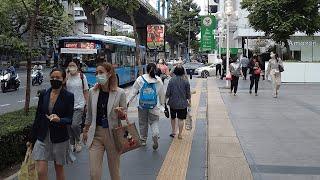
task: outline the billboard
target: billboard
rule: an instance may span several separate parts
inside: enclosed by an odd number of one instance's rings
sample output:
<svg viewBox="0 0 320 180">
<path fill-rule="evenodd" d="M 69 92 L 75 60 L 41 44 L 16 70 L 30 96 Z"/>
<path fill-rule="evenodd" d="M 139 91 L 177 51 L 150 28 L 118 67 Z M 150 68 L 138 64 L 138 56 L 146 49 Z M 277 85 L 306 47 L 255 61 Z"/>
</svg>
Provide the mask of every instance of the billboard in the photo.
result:
<svg viewBox="0 0 320 180">
<path fill-rule="evenodd" d="M 165 40 L 164 37 L 165 30 L 165 26 L 161 24 L 154 24 L 152 25 L 147 25 L 147 47 L 152 50 L 158 49 L 156 50 L 158 51 L 164 51 Z"/>
</svg>

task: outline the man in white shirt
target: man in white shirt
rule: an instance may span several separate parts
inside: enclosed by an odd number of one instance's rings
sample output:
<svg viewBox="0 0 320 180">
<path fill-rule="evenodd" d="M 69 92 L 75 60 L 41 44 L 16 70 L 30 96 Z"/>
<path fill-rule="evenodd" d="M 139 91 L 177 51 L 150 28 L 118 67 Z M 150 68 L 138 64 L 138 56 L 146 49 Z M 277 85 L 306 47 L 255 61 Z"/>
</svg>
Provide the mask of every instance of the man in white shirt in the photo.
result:
<svg viewBox="0 0 320 180">
<path fill-rule="evenodd" d="M 219 73 L 219 77 L 221 77 L 222 64 L 222 60 L 219 55 L 218 57 L 217 55 L 216 66 L 216 76 L 218 79 L 218 71 Z"/>
<path fill-rule="evenodd" d="M 80 152 L 82 148 L 80 140 L 81 128 L 82 121 L 83 119 L 83 115 L 85 112 L 86 103 L 88 99 L 88 91 L 89 89 L 87 80 L 85 75 L 78 71 L 78 65 L 79 63 L 75 60 L 76 61 L 71 61 L 68 66 L 68 73 L 66 87 L 68 91 L 74 94 L 74 112 L 72 124 L 70 128 L 70 142 L 72 150 L 75 150 L 76 152 Z"/>
</svg>

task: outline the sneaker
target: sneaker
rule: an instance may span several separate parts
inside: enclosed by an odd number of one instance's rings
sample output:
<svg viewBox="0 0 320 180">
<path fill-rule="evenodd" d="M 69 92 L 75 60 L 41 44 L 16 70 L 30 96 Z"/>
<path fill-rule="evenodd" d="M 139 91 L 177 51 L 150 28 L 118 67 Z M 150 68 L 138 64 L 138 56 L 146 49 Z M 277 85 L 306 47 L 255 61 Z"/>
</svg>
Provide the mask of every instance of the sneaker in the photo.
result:
<svg viewBox="0 0 320 180">
<path fill-rule="evenodd" d="M 249 93 L 252 94 L 252 90 L 250 90 Z"/>
<path fill-rule="evenodd" d="M 234 97 L 235 96 L 238 94 L 234 93 Z"/>
<path fill-rule="evenodd" d="M 257 92 L 256 94 L 255 92 L 255 96 L 258 96 Z"/>
<path fill-rule="evenodd" d="M 146 146 L 146 140 L 144 139 L 140 139 L 141 143 L 142 146 Z"/>
<path fill-rule="evenodd" d="M 75 149 L 74 147 L 75 151 L 76 152 L 78 153 L 81 152 L 82 148 L 82 146 L 80 142 L 77 142 L 75 145 Z"/>
<path fill-rule="evenodd" d="M 173 133 L 169 135 L 170 137 L 174 138 L 175 137 L 175 133 Z"/>
<path fill-rule="evenodd" d="M 153 145 L 153 149 L 156 150 L 157 150 L 159 145 L 158 144 L 158 137 L 156 136 L 153 137 L 153 143 L 154 141 Z"/>
</svg>

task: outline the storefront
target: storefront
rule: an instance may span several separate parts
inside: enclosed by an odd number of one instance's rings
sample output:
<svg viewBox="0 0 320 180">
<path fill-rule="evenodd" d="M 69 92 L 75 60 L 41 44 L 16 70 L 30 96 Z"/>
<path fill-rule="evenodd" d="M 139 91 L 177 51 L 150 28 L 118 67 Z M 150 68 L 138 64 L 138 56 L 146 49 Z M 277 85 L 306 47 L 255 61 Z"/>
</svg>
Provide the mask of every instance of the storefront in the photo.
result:
<svg viewBox="0 0 320 180">
<path fill-rule="evenodd" d="M 318 36 L 292 36 L 288 41 L 292 55 L 293 59 L 298 61 L 309 62 L 320 62 L 320 37 Z"/>
</svg>

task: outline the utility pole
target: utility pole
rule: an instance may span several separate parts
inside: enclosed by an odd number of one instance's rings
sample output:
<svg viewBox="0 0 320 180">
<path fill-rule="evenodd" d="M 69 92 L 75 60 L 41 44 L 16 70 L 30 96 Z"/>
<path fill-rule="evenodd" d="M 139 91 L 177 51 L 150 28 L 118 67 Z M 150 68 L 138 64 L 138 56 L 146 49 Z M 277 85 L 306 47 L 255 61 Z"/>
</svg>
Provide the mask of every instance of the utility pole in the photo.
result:
<svg viewBox="0 0 320 180">
<path fill-rule="evenodd" d="M 190 19 L 189 21 L 188 25 L 189 23 L 188 30 L 188 60 L 190 63 Z"/>
</svg>

